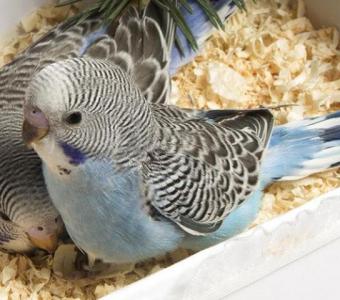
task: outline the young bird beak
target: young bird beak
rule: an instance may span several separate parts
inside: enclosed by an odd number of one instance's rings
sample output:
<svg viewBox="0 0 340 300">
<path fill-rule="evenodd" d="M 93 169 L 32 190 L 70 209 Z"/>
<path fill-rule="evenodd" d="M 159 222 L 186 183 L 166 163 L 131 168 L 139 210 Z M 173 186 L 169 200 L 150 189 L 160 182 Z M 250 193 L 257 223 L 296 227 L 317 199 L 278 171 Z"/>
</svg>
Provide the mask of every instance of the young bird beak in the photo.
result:
<svg viewBox="0 0 340 300">
<path fill-rule="evenodd" d="M 55 251 L 58 245 L 58 234 L 56 233 L 46 234 L 48 235 L 43 234 L 35 229 L 34 229 L 27 231 L 27 234 L 30 240 L 35 247 L 45 250 L 50 253 L 56 252 Z"/>
<path fill-rule="evenodd" d="M 47 119 L 41 110 L 33 106 L 27 105 L 24 109 L 24 119 L 22 132 L 22 136 L 24 141 L 27 146 L 29 146 L 33 143 L 40 140 L 48 134 L 49 130 L 49 124 Z"/>
</svg>

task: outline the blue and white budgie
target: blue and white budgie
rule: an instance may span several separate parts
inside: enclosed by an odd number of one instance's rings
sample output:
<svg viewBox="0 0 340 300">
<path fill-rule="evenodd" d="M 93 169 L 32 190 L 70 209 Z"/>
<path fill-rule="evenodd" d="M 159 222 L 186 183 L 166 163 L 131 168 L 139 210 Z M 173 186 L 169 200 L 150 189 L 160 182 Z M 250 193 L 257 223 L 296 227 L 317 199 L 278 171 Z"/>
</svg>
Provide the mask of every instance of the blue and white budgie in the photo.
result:
<svg viewBox="0 0 340 300">
<path fill-rule="evenodd" d="M 58 235 L 62 228 L 62 223 L 55 208 L 52 204 L 46 189 L 41 171 L 41 162 L 35 152 L 26 148 L 21 139 L 22 113 L 22 107 L 27 87 L 33 75 L 48 65 L 57 61 L 78 56 L 91 52 L 98 57 L 105 55 L 109 48 L 94 46 L 98 43 L 104 45 L 110 34 L 115 33 L 114 22 L 109 26 L 103 24 L 102 16 L 99 14 L 82 21 L 78 24 L 75 19 L 69 20 L 58 26 L 20 55 L 10 64 L 0 70 L 0 126 L 1 130 L 0 139 L 1 143 L 0 148 L 1 153 L 0 164 L 2 171 L 0 175 L 0 248 L 10 251 L 19 252 L 28 252 L 37 247 L 50 251 L 54 250 L 57 245 Z M 200 45 L 209 35 L 213 28 L 206 15 L 196 2 L 190 0 L 192 7 L 192 15 L 182 7 L 182 12 Z M 184 55 L 180 55 L 178 48 L 173 48 L 173 63 L 171 64 L 173 71 L 190 60 L 195 54 L 189 43 L 178 28 L 179 39 L 182 43 Z M 230 0 L 219 0 L 213 2 L 214 6 L 218 11 L 221 18 L 226 19 L 236 7 Z M 165 36 L 171 36 L 171 32 L 165 32 L 170 29 L 165 18 L 163 26 Z M 155 7 L 154 15 L 158 17 L 158 22 L 163 23 L 162 15 Z M 124 35 L 119 43 L 124 47 Z"/>
<path fill-rule="evenodd" d="M 182 247 L 198 250 L 217 243 L 242 231 L 254 220 L 260 208 L 263 189 L 273 181 L 297 178 L 337 166 L 340 160 L 340 113 L 307 120 L 273 128 L 273 117 L 267 109 L 241 111 L 237 110 L 203 111 L 183 109 L 165 105 L 169 92 L 168 58 L 166 42 L 158 25 L 147 13 L 140 17 L 131 12 L 121 19 L 114 35 L 105 37 L 94 45 L 84 47 L 83 56 L 58 61 L 43 68 L 33 76 L 29 84 L 24 109 L 23 138 L 43 159 L 44 177 L 52 200 L 62 217 L 68 232 L 78 247 L 86 252 L 90 258 L 118 264 L 140 261 Z"/>
</svg>

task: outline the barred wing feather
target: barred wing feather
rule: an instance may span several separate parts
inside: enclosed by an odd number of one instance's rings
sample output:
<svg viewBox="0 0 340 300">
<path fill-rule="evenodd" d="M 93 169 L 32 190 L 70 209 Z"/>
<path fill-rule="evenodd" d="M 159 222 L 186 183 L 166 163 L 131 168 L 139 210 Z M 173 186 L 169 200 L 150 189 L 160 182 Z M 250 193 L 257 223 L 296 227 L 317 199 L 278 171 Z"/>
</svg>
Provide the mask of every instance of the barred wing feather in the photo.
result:
<svg viewBox="0 0 340 300">
<path fill-rule="evenodd" d="M 199 235 L 208 233 L 217 230 L 228 214 L 244 202 L 257 187 L 261 159 L 273 126 L 273 118 L 270 112 L 266 110 L 222 111 L 199 112 L 192 110 L 182 110 L 174 107 L 154 106 L 154 110 L 161 128 L 159 147 L 152 152 L 143 169 L 144 178 L 147 188 L 147 196 L 153 207 L 163 215 L 176 223 L 189 233 Z"/>
</svg>

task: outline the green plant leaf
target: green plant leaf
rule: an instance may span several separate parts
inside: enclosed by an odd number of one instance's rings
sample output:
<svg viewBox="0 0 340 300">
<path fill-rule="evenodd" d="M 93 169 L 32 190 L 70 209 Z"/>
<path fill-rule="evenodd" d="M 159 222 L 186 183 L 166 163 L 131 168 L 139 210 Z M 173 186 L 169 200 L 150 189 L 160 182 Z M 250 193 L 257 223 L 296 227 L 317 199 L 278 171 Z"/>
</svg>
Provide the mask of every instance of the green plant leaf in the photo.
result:
<svg viewBox="0 0 340 300">
<path fill-rule="evenodd" d="M 176 1 L 170 0 L 97 0 L 93 5 L 76 16 L 74 18 L 80 22 L 94 14 L 101 13 L 104 20 L 104 22 L 111 22 L 121 15 L 126 8 L 131 4 L 138 4 L 139 8 L 145 7 L 146 4 L 151 1 L 162 9 L 163 9 L 169 12 L 175 23 L 181 30 L 191 46 L 194 50 L 199 49 L 195 38 L 191 30 L 185 20 L 176 2 L 183 7 L 189 12 L 191 13 L 192 9 L 187 0 L 180 0 Z M 212 5 L 210 0 L 196 0 L 199 5 L 206 14 L 213 26 L 219 28 L 223 28 L 223 23 Z M 57 6 L 61 6 L 73 4 L 84 0 L 59 0 Z M 231 1 L 241 9 L 245 9 L 245 0 L 233 0 Z M 181 51 L 181 46 L 178 39 L 176 39 L 176 44 Z"/>
</svg>

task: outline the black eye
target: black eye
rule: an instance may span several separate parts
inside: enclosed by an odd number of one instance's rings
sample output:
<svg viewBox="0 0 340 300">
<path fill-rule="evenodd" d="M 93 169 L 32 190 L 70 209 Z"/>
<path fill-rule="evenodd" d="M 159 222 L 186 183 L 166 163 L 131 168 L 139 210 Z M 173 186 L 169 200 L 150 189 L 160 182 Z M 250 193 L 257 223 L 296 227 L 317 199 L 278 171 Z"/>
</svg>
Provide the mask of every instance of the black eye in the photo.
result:
<svg viewBox="0 0 340 300">
<path fill-rule="evenodd" d="M 67 124 L 72 125 L 76 125 L 80 124 L 80 123 L 82 119 L 82 114 L 79 112 L 73 112 L 66 116 L 64 120 Z"/>
</svg>

